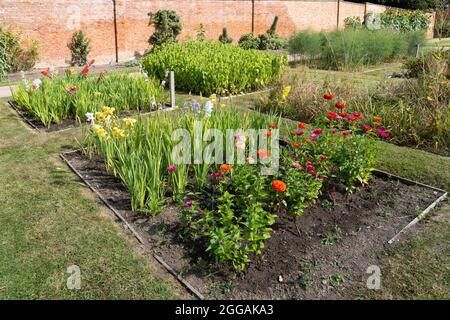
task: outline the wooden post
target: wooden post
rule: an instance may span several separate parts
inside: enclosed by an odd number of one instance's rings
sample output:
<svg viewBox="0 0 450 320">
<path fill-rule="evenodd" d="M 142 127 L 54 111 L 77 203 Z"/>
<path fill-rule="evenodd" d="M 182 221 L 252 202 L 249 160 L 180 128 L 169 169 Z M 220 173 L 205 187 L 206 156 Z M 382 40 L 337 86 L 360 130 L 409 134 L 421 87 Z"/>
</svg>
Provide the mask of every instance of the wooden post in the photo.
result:
<svg viewBox="0 0 450 320">
<path fill-rule="evenodd" d="M 252 18 L 251 22 L 252 24 L 251 28 L 251 32 L 255 32 L 255 0 L 252 0 Z"/>
<path fill-rule="evenodd" d="M 339 29 L 340 17 L 340 0 L 337 0 L 337 30 Z"/>
<path fill-rule="evenodd" d="M 419 55 L 420 49 L 420 44 L 416 44 L 414 50 L 414 56 L 416 59 Z"/>
<path fill-rule="evenodd" d="M 170 100 L 171 108 L 175 108 L 175 82 L 174 71 L 170 71 Z"/>
</svg>

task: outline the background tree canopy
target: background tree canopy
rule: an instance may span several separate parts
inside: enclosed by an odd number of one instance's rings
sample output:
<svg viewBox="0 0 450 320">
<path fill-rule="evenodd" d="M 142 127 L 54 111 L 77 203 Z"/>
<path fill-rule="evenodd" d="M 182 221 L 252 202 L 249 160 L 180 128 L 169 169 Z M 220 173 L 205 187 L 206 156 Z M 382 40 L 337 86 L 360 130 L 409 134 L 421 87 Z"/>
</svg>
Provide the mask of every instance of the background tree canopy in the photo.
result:
<svg viewBox="0 0 450 320">
<path fill-rule="evenodd" d="M 409 9 L 433 9 L 440 6 L 444 3 L 449 6 L 450 0 L 372 0 L 369 2 L 381 4 L 389 6 L 404 8 Z M 357 2 L 366 2 L 366 0 L 351 0 Z"/>
</svg>

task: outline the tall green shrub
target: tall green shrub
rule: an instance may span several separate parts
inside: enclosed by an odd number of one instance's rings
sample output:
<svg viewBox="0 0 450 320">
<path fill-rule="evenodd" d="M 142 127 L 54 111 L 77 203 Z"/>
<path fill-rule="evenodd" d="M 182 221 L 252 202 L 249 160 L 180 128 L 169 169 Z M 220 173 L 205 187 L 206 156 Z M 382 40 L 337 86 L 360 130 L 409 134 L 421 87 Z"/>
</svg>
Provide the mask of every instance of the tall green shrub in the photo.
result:
<svg viewBox="0 0 450 320">
<path fill-rule="evenodd" d="M 177 36 L 181 33 L 182 29 L 180 18 L 176 12 L 172 10 L 160 10 L 155 13 L 148 13 L 149 18 L 150 16 L 149 25 L 155 25 L 155 30 L 149 40 L 149 44 L 156 46 L 161 45 L 165 43 L 176 42 L 177 40 Z"/>
<path fill-rule="evenodd" d="M 197 31 L 197 36 L 195 37 L 198 39 L 196 40 L 201 42 L 206 40 L 206 32 L 203 24 L 202 23 L 199 25 L 199 29 Z"/>
<path fill-rule="evenodd" d="M 233 39 L 228 35 L 228 32 L 226 27 L 224 27 L 223 30 L 222 34 L 219 37 L 219 41 L 225 44 L 227 44 L 232 43 Z"/>
<path fill-rule="evenodd" d="M 423 42 L 424 36 L 422 32 L 403 33 L 384 30 L 341 30 L 324 34 L 324 39 L 322 49 L 321 58 L 325 66 L 329 68 L 338 70 L 343 69 L 357 69 L 365 66 L 378 64 L 395 60 L 405 56 L 412 55 L 413 46 L 417 43 Z"/>
<path fill-rule="evenodd" d="M 71 66 L 82 66 L 87 64 L 88 56 L 91 50 L 90 41 L 86 36 L 82 30 L 80 30 L 73 33 L 71 41 L 68 46 L 71 52 Z"/>
<path fill-rule="evenodd" d="M 279 17 L 275 16 L 274 20 L 271 26 L 265 33 L 260 35 L 259 38 L 259 49 L 262 50 L 278 50 L 286 47 L 287 43 L 287 41 L 278 35 L 277 32 Z"/>
<path fill-rule="evenodd" d="M 288 44 L 289 53 L 294 54 L 307 55 L 311 57 L 318 56 L 321 52 L 323 37 L 322 33 L 315 32 L 308 30 L 299 31 L 294 33 L 290 38 Z"/>
</svg>

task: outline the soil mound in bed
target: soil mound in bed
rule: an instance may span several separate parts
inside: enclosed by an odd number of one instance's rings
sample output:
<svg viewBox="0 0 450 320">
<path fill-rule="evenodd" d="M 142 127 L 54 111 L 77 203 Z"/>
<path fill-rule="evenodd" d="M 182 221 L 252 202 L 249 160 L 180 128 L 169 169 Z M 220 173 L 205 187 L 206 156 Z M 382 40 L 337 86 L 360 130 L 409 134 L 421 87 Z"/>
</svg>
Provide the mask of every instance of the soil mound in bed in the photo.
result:
<svg viewBox="0 0 450 320">
<path fill-rule="evenodd" d="M 81 175 L 113 205 L 149 244 L 153 251 L 161 257 L 207 298 L 238 299 L 336 299 L 344 297 L 348 289 L 353 291 L 365 288 L 368 275 L 366 271 L 369 266 L 377 264 L 377 255 L 382 252 L 390 239 L 436 199 L 440 193 L 417 185 L 407 185 L 397 180 L 374 177 L 368 185 L 351 194 L 346 194 L 340 186 L 331 187 L 316 204 L 306 209 L 303 216 L 295 218 L 280 212 L 276 224 L 273 228 L 272 237 L 268 239 L 261 255 L 254 257 L 251 264 L 242 272 L 237 274 L 225 265 L 214 265 L 199 244 L 184 241 L 176 207 L 170 206 L 158 217 L 150 217 L 130 210 L 130 198 L 120 181 L 107 172 L 101 158 L 88 159 L 78 152 L 64 155 Z"/>
</svg>

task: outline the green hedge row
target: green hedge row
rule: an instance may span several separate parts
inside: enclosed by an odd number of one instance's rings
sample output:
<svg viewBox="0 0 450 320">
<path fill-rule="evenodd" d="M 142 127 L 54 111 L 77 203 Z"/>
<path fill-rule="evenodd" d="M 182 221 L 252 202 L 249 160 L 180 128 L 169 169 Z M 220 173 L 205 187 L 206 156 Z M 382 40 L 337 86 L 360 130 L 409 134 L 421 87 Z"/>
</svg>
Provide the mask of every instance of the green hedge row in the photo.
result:
<svg viewBox="0 0 450 320">
<path fill-rule="evenodd" d="M 214 94 L 234 94 L 257 89 L 266 85 L 277 79 L 283 66 L 287 65 L 287 56 L 268 53 L 255 50 L 247 50 L 228 44 L 223 44 L 219 42 L 193 42 L 166 44 L 155 49 L 144 58 L 143 64 L 147 73 L 160 79 L 165 79 L 167 69 L 175 71 L 176 88 L 183 91 L 206 95 Z"/>
</svg>

